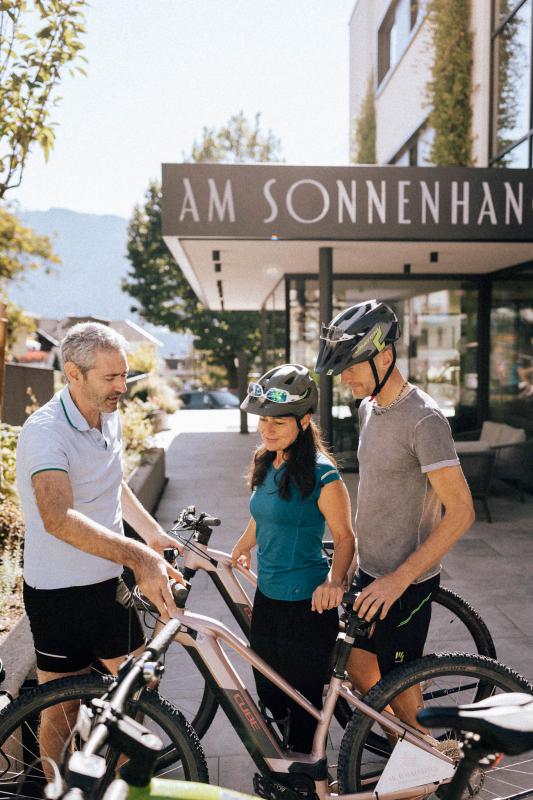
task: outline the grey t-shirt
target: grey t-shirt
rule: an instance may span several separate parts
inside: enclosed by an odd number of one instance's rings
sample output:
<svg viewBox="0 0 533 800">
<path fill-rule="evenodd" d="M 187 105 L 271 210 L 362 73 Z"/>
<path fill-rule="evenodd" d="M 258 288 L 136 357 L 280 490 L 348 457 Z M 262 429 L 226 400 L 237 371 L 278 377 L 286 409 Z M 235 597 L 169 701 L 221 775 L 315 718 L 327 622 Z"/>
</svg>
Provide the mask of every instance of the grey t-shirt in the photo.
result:
<svg viewBox="0 0 533 800">
<path fill-rule="evenodd" d="M 369 398 L 364 400 L 359 409 L 360 433 L 358 452 L 360 475 L 355 523 L 360 568 L 375 578 L 391 572 L 404 562 L 427 538 L 441 518 L 441 504 L 427 476 L 430 471 L 459 464 L 449 424 L 433 399 L 417 387 L 413 387 L 402 399 L 389 409 L 382 408 Z M 437 564 L 417 579 L 418 583 L 438 573 L 441 565 Z"/>
</svg>

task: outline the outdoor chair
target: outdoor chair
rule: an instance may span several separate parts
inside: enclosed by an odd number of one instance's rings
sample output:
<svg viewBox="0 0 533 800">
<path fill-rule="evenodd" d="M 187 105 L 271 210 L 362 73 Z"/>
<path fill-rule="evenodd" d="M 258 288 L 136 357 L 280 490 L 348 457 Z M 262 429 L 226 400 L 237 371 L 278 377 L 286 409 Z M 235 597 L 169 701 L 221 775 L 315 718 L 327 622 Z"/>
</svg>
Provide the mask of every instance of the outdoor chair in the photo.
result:
<svg viewBox="0 0 533 800">
<path fill-rule="evenodd" d="M 489 446 L 479 441 L 470 441 L 472 442 L 457 443 L 457 451 L 461 466 L 473 498 L 482 502 L 488 522 L 492 522 L 488 499 L 496 457 L 496 451 Z"/>
<path fill-rule="evenodd" d="M 458 455 L 463 452 L 466 445 L 481 444 L 491 449 L 495 454 L 493 477 L 516 486 L 518 490 L 520 501 L 525 503 L 525 495 L 524 490 L 533 465 L 533 440 L 526 440 L 526 431 L 521 428 L 515 428 L 504 423 L 485 421 L 480 431 L 470 431 L 456 436 L 456 444 Z"/>
</svg>

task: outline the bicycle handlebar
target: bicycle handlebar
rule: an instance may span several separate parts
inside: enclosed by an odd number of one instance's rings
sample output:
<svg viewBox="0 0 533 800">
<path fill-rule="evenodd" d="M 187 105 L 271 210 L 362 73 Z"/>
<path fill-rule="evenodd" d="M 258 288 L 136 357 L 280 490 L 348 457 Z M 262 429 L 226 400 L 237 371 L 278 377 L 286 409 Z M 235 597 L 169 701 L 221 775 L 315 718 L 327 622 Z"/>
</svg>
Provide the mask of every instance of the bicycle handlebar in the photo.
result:
<svg viewBox="0 0 533 800">
<path fill-rule="evenodd" d="M 202 527 L 208 528 L 220 526 L 221 520 L 205 512 L 202 512 L 196 517 L 196 510 L 195 506 L 189 506 L 181 511 L 175 523 L 181 527 L 198 530 Z"/>
</svg>

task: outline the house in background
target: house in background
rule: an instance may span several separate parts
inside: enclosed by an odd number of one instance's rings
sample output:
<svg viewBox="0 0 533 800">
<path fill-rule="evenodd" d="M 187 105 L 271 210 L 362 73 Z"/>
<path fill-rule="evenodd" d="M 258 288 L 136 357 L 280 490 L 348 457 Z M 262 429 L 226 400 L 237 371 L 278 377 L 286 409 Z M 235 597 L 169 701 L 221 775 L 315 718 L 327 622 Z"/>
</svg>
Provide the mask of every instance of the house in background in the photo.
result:
<svg viewBox="0 0 533 800">
<path fill-rule="evenodd" d="M 22 331 L 12 351 L 13 360 L 19 363 L 28 364 L 56 369 L 60 369 L 59 344 L 67 332 L 73 325 L 84 322 L 97 322 L 110 327 L 125 338 L 129 346 L 128 351 L 133 371 L 148 372 L 157 369 L 162 342 L 139 325 L 131 320 L 110 320 L 90 315 L 80 316 L 70 315 L 62 319 L 42 318 L 35 317 L 37 328 L 33 336 L 26 331 Z"/>
</svg>

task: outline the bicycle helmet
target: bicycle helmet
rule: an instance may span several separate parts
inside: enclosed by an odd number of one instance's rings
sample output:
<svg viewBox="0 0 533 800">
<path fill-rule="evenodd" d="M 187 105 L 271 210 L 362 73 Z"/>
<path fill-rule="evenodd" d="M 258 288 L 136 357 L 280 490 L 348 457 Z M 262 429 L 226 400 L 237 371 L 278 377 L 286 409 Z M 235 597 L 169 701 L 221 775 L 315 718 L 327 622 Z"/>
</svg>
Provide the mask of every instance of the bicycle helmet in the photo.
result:
<svg viewBox="0 0 533 800">
<path fill-rule="evenodd" d="M 286 364 L 272 368 L 256 382 L 250 383 L 248 387 L 248 395 L 239 407 L 248 413 L 263 416 L 295 416 L 298 420 L 307 413 L 311 413 L 316 409 L 318 402 L 318 391 L 315 383 L 306 367 L 296 364 Z"/>
<path fill-rule="evenodd" d="M 396 352 L 394 343 L 400 336 L 400 326 L 394 311 L 386 304 L 376 300 L 369 300 L 353 306 L 340 313 L 327 325 L 322 325 L 320 348 L 316 364 L 316 372 L 331 375 L 338 375 L 353 364 L 368 361 L 372 369 L 376 385 L 372 397 L 376 396 L 383 387 L 393 370 L 396 360 Z M 388 345 L 392 345 L 393 361 L 380 383 L 375 365 L 374 358 Z"/>
</svg>

